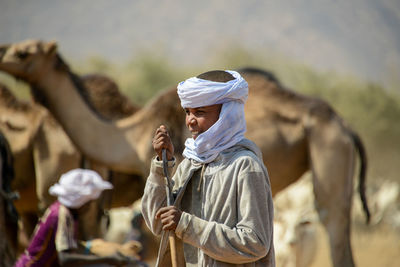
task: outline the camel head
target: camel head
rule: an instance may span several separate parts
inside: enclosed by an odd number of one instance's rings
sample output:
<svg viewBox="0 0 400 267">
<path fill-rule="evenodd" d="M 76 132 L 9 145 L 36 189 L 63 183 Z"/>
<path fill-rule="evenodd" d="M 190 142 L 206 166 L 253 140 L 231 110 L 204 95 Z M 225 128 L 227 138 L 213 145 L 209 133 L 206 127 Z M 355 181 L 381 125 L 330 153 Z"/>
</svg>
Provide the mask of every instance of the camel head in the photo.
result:
<svg viewBox="0 0 400 267">
<path fill-rule="evenodd" d="M 53 66 L 57 57 L 57 44 L 54 42 L 44 42 L 36 40 L 27 40 L 17 43 L 0 45 L 0 70 L 8 73 L 16 78 L 24 80 L 28 82 L 35 82 L 49 67 Z"/>
</svg>

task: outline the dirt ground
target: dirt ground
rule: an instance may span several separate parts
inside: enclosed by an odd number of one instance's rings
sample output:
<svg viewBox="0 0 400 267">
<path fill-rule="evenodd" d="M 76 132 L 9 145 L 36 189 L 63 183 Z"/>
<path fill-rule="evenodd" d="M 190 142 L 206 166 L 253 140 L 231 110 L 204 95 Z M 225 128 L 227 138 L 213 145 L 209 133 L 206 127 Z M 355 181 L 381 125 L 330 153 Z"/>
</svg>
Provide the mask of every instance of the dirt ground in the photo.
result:
<svg viewBox="0 0 400 267">
<path fill-rule="evenodd" d="M 353 225 L 352 236 L 352 245 L 355 262 L 357 267 L 396 267 L 400 266 L 400 234 L 393 231 L 387 228 L 371 229 L 364 227 L 366 229 L 356 229 Z M 329 253 L 329 248 L 326 234 L 322 226 L 318 226 L 318 237 L 319 235 L 317 255 L 313 263 L 310 267 L 330 267 L 332 266 Z M 153 266 L 155 265 L 150 263 L 149 266 Z"/>
<path fill-rule="evenodd" d="M 387 227 L 374 228 L 362 227 L 356 228 L 358 227 L 353 226 L 352 233 L 352 243 L 353 253 L 356 265 L 360 267 L 396 267 L 400 266 L 400 234 Z M 332 266 L 331 263 L 329 253 L 329 248 L 327 240 L 327 236 L 321 225 L 318 230 L 319 239 L 317 255 L 311 267 L 327 267 Z"/>
</svg>

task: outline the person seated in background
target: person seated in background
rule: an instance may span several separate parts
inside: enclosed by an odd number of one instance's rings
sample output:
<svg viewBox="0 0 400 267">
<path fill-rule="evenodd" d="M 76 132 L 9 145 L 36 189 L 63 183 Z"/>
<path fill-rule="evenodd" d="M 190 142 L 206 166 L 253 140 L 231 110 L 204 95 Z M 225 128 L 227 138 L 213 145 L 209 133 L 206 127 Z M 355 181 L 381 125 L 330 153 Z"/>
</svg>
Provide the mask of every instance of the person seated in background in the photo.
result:
<svg viewBox="0 0 400 267">
<path fill-rule="evenodd" d="M 58 198 L 45 212 L 43 216 L 39 221 L 37 225 L 28 247 L 15 264 L 15 267 L 32 266 L 75 266 L 99 263 L 114 265 L 123 265 L 128 263 L 130 259 L 120 253 L 116 253 L 108 256 L 101 256 L 90 254 L 89 249 L 82 246 L 78 240 L 78 229 L 77 224 L 79 216 L 87 212 L 91 202 L 99 197 L 102 191 L 113 188 L 112 184 L 103 180 L 99 174 L 93 170 L 79 169 L 74 169 L 60 176 L 59 182 L 50 187 L 49 193 Z"/>
</svg>

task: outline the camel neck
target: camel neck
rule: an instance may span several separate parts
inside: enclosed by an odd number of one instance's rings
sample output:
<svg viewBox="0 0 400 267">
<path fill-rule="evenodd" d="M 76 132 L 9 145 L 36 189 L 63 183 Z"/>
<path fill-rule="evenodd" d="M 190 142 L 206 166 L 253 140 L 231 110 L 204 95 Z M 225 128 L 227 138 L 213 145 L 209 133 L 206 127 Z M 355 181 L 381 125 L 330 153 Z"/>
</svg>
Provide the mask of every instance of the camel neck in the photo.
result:
<svg viewBox="0 0 400 267">
<path fill-rule="evenodd" d="M 118 121 L 107 121 L 99 117 L 87 103 L 82 96 L 77 86 L 76 75 L 64 71 L 50 70 L 32 89 L 59 122 L 77 147 L 84 155 L 93 160 L 104 163 L 113 169 L 123 171 L 134 172 L 138 173 L 143 168 L 143 164 L 136 153 L 135 144 L 132 140 L 136 133 L 135 128 L 131 125 L 124 127 L 118 126 Z"/>
</svg>

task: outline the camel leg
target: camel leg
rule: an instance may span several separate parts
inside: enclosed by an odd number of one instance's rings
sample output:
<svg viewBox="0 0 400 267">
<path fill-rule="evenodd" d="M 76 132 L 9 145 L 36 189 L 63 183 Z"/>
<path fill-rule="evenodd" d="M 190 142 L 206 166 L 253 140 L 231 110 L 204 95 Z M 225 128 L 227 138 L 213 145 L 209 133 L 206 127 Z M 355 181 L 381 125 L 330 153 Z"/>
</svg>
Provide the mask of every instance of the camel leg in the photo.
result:
<svg viewBox="0 0 400 267">
<path fill-rule="evenodd" d="M 354 146 L 344 127 L 339 122 L 335 121 L 314 127 L 310 133 L 310 156 L 313 175 L 313 179 L 315 198 L 315 203 L 320 219 L 329 235 L 330 249 L 332 261 L 334 267 L 354 267 L 354 262 L 352 253 L 350 237 L 351 217 L 351 209 L 353 186 L 354 162 Z"/>
</svg>

